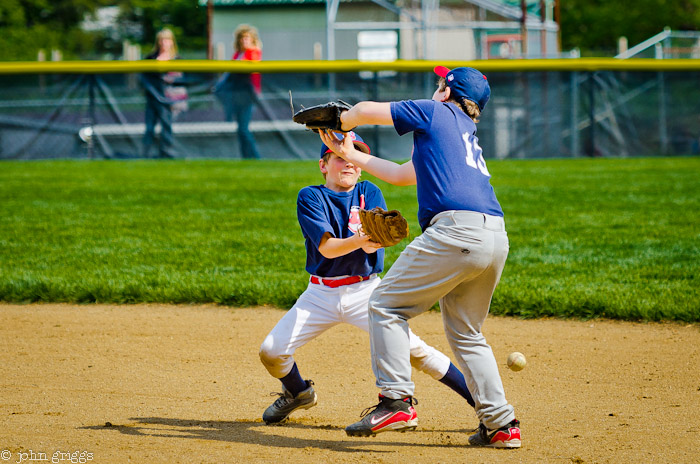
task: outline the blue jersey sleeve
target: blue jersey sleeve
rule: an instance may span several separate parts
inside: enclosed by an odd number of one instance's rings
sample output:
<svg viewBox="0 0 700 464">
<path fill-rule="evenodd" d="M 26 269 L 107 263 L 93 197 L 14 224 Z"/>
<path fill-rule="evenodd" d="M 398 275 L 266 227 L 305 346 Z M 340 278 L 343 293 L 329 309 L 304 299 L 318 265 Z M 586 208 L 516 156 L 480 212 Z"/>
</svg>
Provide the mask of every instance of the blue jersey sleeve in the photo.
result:
<svg viewBox="0 0 700 464">
<path fill-rule="evenodd" d="M 328 220 L 328 215 L 326 203 L 323 199 L 317 192 L 307 186 L 299 192 L 297 200 L 297 215 L 303 234 L 308 237 L 317 249 L 324 234 L 328 232 L 334 237 L 334 231 Z"/>
<path fill-rule="evenodd" d="M 425 132 L 429 130 L 433 117 L 434 108 L 435 106 L 433 100 L 407 100 L 409 101 L 391 102 L 391 113 L 395 129 L 400 136 L 412 131 Z"/>
</svg>

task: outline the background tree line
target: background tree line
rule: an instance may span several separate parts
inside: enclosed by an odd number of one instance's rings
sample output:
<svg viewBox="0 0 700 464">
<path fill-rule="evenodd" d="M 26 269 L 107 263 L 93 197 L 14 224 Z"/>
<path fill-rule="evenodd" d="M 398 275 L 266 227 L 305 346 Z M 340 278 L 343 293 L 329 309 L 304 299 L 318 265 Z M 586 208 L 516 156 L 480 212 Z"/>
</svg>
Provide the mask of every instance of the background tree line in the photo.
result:
<svg viewBox="0 0 700 464">
<path fill-rule="evenodd" d="M 107 55 L 120 56 L 122 51 L 122 41 L 127 40 L 132 43 L 141 45 L 144 53 L 152 48 L 156 32 L 166 26 L 172 28 L 178 40 L 178 44 L 182 49 L 201 50 L 202 58 L 206 58 L 206 6 L 200 7 L 197 0 L 122 0 L 116 3 L 119 8 L 119 14 L 115 29 L 107 32 L 89 32 L 81 29 L 81 23 L 88 14 L 94 14 L 100 7 L 115 6 L 115 2 L 107 0 L 0 0 L 0 61 L 37 60 L 37 50 L 44 49 L 49 57 L 52 49 L 62 50 L 64 59 L 98 59 Z"/>
<path fill-rule="evenodd" d="M 118 2 L 119 18 L 116 29 L 108 32 L 90 32 L 82 30 L 80 26 L 86 14 L 94 13 L 99 7 L 116 5 L 108 0 L 0 0 L 0 61 L 35 60 L 38 49 L 45 49 L 48 57 L 52 48 L 61 50 L 65 59 L 116 57 L 120 56 L 123 39 L 141 45 L 143 53 L 151 48 L 156 31 L 167 25 L 174 30 L 181 50 L 197 50 L 203 59 L 206 55 L 206 6 L 200 6 L 198 0 L 122 0 Z M 700 0 L 560 0 L 562 49 L 566 51 L 578 46 L 583 55 L 611 55 L 615 53 L 618 38 L 625 35 L 632 46 L 660 32 L 667 26 L 675 30 L 697 30 L 700 25 Z"/>
<path fill-rule="evenodd" d="M 618 37 L 625 36 L 631 47 L 663 31 L 664 27 L 669 27 L 673 30 L 696 31 L 700 25 L 700 0 L 561 0 L 561 28 L 562 48 L 566 51 L 578 46 L 583 55 L 599 55 L 608 56 L 616 53 Z"/>
</svg>

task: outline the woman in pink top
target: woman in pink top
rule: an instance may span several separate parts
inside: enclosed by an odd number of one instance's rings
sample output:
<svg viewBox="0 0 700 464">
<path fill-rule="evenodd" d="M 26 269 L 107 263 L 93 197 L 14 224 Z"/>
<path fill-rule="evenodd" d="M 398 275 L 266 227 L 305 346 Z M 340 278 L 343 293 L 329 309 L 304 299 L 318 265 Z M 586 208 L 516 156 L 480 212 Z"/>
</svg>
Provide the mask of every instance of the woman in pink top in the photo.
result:
<svg viewBox="0 0 700 464">
<path fill-rule="evenodd" d="M 225 73 L 216 85 L 214 91 L 222 102 L 224 108 L 226 121 L 233 121 L 234 115 L 238 125 L 238 134 L 242 158 L 260 159 L 260 155 L 253 136 L 249 129 L 249 125 L 252 115 L 253 106 L 261 89 L 261 76 L 258 72 L 249 74 Z M 234 33 L 235 38 L 233 60 L 260 61 L 262 57 L 262 45 L 256 28 L 246 24 L 241 24 Z"/>
</svg>

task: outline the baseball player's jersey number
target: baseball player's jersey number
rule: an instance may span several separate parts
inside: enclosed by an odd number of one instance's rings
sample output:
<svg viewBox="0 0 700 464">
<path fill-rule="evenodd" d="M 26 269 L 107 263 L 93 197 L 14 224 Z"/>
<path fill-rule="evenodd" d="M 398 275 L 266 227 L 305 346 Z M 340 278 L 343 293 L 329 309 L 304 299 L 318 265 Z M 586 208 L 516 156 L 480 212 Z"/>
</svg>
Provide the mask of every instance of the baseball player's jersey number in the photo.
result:
<svg viewBox="0 0 700 464">
<path fill-rule="evenodd" d="M 487 169 L 485 161 L 483 157 L 482 150 L 474 137 L 470 137 L 468 133 L 464 133 L 462 137 L 466 148 L 466 161 L 469 166 L 480 171 L 484 176 L 490 177 L 490 173 Z"/>
</svg>

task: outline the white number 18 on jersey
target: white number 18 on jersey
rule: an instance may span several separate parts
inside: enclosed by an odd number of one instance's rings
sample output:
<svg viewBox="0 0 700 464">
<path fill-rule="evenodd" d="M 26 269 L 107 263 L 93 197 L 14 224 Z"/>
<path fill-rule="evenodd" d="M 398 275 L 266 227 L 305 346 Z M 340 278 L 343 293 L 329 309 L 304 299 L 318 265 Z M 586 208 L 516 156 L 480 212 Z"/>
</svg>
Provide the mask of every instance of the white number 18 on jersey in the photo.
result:
<svg viewBox="0 0 700 464">
<path fill-rule="evenodd" d="M 487 169 L 483 156 L 481 147 L 479 146 L 475 137 L 470 137 L 468 133 L 464 133 L 462 137 L 466 148 L 466 161 L 469 166 L 480 171 L 484 176 L 490 177 L 490 173 Z"/>
</svg>

